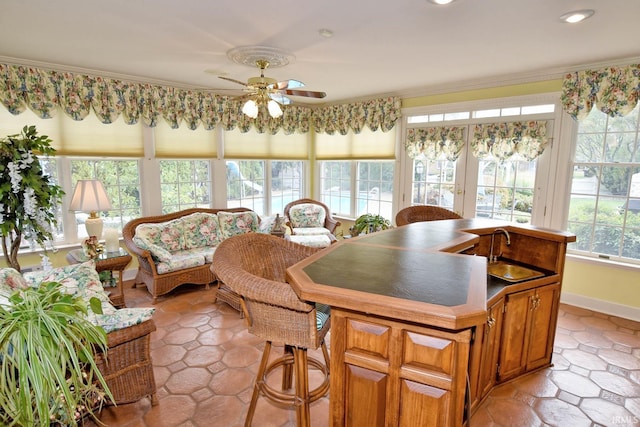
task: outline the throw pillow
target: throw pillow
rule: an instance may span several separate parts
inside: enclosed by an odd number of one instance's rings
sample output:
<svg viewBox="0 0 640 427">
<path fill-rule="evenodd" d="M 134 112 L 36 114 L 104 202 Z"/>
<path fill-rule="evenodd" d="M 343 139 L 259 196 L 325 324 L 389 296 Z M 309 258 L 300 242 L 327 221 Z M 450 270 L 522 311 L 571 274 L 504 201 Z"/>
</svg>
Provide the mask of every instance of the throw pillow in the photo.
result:
<svg viewBox="0 0 640 427">
<path fill-rule="evenodd" d="M 326 211 L 322 206 L 311 203 L 302 203 L 291 207 L 289 211 L 289 219 L 293 228 L 312 227 L 324 227 L 324 224 L 326 216 Z"/>
<path fill-rule="evenodd" d="M 250 232 L 256 232 L 259 227 L 259 217 L 254 211 L 242 212 L 225 212 L 221 211 L 217 213 L 220 225 L 221 235 L 224 239 L 226 239 L 233 236 Z"/>
</svg>

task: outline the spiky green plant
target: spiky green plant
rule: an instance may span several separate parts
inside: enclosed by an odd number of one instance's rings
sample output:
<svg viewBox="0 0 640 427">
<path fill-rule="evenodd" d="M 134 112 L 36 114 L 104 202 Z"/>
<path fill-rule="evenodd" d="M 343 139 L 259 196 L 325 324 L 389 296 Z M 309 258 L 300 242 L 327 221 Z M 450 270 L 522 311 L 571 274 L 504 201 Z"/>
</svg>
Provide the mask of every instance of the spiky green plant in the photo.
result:
<svg viewBox="0 0 640 427">
<path fill-rule="evenodd" d="M 10 296 L 8 305 L 0 305 L 0 424 L 12 426 L 22 426 L 77 425 L 82 416 L 93 413 L 106 397 L 113 398 L 94 360 L 97 351 L 107 352 L 107 340 L 105 330 L 89 322 L 84 316 L 88 311 L 87 305 L 81 298 L 62 293 L 58 282 L 46 282 L 36 288 L 17 291 Z M 90 303 L 92 311 L 101 313 L 100 301 L 94 298 Z"/>
</svg>

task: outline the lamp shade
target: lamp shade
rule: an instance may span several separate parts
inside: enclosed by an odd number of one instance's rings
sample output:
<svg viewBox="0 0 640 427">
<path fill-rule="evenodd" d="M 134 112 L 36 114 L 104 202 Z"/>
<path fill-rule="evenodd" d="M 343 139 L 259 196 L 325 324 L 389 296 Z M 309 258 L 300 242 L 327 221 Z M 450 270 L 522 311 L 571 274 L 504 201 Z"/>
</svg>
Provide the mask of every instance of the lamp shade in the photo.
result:
<svg viewBox="0 0 640 427">
<path fill-rule="evenodd" d="M 89 212 L 90 216 L 84 221 L 88 236 L 96 236 L 99 240 L 102 235 L 103 223 L 102 219 L 97 216 L 96 212 L 111 209 L 111 204 L 102 183 L 98 180 L 78 180 L 69 206 L 69 210 L 74 211 L 80 211 Z"/>
<path fill-rule="evenodd" d="M 69 206 L 69 210 L 74 211 L 92 212 L 110 210 L 112 207 L 103 185 L 99 180 L 78 180 Z"/>
</svg>

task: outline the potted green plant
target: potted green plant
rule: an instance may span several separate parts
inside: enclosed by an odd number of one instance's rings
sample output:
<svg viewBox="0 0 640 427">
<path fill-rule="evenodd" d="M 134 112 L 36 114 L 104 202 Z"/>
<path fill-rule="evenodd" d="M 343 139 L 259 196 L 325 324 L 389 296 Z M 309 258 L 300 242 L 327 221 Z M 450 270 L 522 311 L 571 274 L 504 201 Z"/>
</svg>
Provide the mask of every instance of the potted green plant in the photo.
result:
<svg viewBox="0 0 640 427">
<path fill-rule="evenodd" d="M 59 425 L 74 426 L 100 406 L 106 398 L 113 399 L 109 389 L 94 360 L 98 351 L 107 352 L 107 340 L 105 330 L 89 322 L 85 316 L 88 309 L 87 304 L 80 298 L 61 292 L 59 282 L 46 282 L 37 287 L 16 291 L 8 299 L 8 303 L 0 304 L 0 424 L 11 426 L 40 426 Z M 93 298 L 90 303 L 91 311 L 102 313 L 99 299 Z"/>
<path fill-rule="evenodd" d="M 55 151 L 50 145 L 51 140 L 46 135 L 38 135 L 35 126 L 25 126 L 20 134 L 10 135 L 0 140 L 0 231 L 3 253 L 10 267 L 20 271 L 20 267 L 17 257 L 23 237 L 42 246 L 53 237 L 53 231 L 56 224 L 56 209 L 64 193 L 60 187 L 54 184 L 49 176 L 44 171 L 41 163 L 37 156 L 45 156 L 54 155 Z"/>
<path fill-rule="evenodd" d="M 372 214 L 366 213 L 357 218 L 354 224 L 350 229 L 351 235 L 355 237 L 360 234 L 365 233 L 365 234 L 383 230 L 390 228 L 391 224 L 389 220 L 380 215 L 376 214 Z"/>
</svg>

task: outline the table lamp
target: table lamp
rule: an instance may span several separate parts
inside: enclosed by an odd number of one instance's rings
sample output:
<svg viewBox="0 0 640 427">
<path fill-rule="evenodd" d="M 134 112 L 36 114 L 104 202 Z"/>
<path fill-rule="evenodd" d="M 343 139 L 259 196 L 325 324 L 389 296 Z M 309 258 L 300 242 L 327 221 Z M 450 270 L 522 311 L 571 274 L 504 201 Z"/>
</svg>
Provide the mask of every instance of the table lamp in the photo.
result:
<svg viewBox="0 0 640 427">
<path fill-rule="evenodd" d="M 98 240 L 102 238 L 103 220 L 97 215 L 97 211 L 101 211 L 110 210 L 112 207 L 103 185 L 99 180 L 78 180 L 75 188 L 71 202 L 69 206 L 69 210 L 74 211 L 80 211 L 89 212 L 90 217 L 85 220 L 85 226 L 89 236 L 95 236 Z"/>
</svg>

